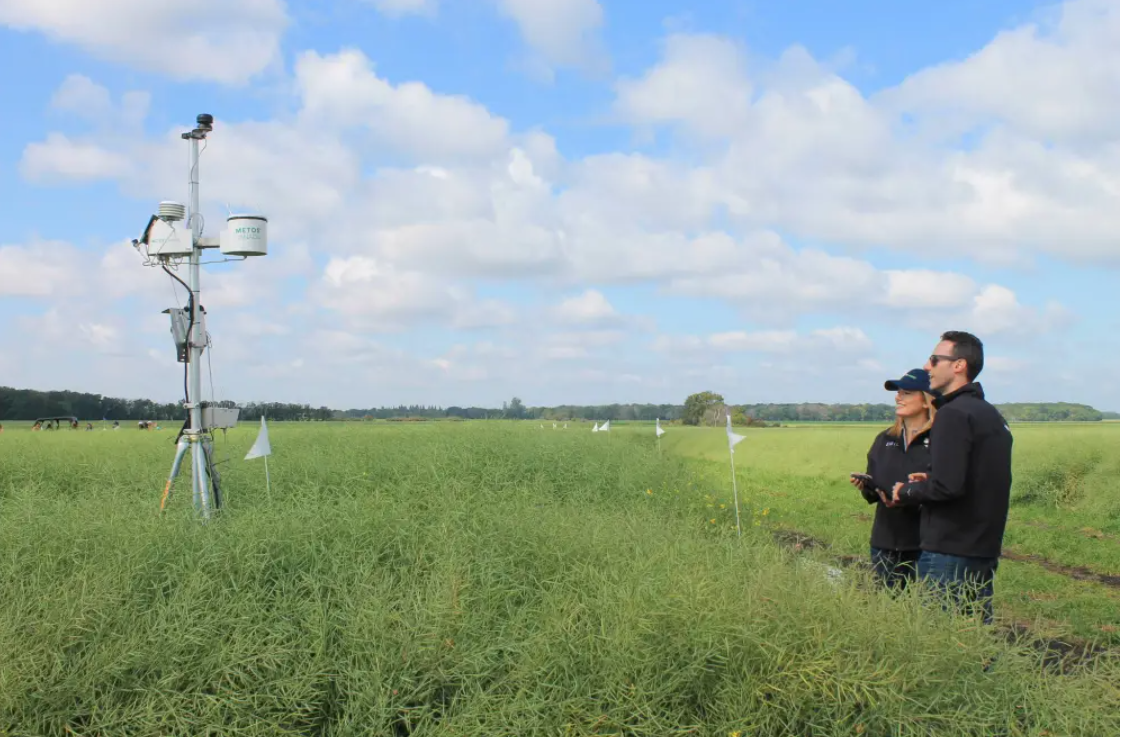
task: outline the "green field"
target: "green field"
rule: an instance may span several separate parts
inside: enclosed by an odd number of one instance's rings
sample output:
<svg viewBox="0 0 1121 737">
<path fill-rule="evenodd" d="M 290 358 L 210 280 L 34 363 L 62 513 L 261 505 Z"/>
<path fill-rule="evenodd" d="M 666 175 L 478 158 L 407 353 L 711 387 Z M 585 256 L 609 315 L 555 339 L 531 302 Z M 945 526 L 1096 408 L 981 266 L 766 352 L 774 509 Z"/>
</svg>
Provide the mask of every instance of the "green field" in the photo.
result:
<svg viewBox="0 0 1121 737">
<path fill-rule="evenodd" d="M 207 526 L 194 519 L 183 480 L 162 518 L 157 507 L 172 454 L 172 431 L 42 432 L 9 426 L 0 439 L 0 735 L 247 735 L 1034 735 L 1114 734 L 1118 728 L 1117 586 L 1118 425 L 1016 426 L 1015 499 L 1006 540 L 1008 551 L 1036 561 L 1003 560 L 997 578 L 998 627 L 988 628 L 923 605 L 917 592 L 895 600 L 873 589 L 859 566 L 828 567 L 866 554 L 870 509 L 846 482 L 878 428 L 808 426 L 747 431 L 736 457 L 746 535 L 736 538 L 723 430 L 669 428 L 659 451 L 648 426 L 615 426 L 605 435 L 573 422 L 568 431 L 539 430 L 538 423 L 467 422 L 273 425 L 272 491 L 266 494 L 262 461 L 242 462 L 256 429 L 242 426 L 217 446 L 225 477 L 227 508 Z M 1032 637 L 1058 638 L 1098 647 L 1055 666 Z M 798 531 L 802 545 L 775 544 L 784 531 Z M 1033 632 L 1012 641 L 1011 625 Z"/>
</svg>

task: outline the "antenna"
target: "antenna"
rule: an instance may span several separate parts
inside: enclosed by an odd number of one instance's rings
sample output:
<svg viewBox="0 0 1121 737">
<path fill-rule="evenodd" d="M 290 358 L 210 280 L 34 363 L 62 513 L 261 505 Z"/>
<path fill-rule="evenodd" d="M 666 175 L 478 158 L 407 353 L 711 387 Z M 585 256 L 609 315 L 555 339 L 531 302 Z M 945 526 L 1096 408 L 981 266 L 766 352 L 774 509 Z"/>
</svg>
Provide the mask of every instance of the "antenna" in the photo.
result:
<svg viewBox="0 0 1121 737">
<path fill-rule="evenodd" d="M 200 301 L 200 271 L 203 250 L 217 248 L 226 258 L 219 261 L 239 260 L 267 254 L 267 219 L 261 215 L 229 213 L 225 229 L 215 238 L 204 238 L 199 198 L 199 145 L 213 129 L 213 115 L 203 113 L 197 116 L 195 129 L 181 134 L 182 139 L 189 142 L 190 154 L 188 205 L 172 201 L 159 202 L 157 215 L 152 215 L 140 238 L 133 241 L 134 246 L 144 245 L 145 265 L 159 266 L 189 290 L 188 306 L 163 310 L 169 315 L 178 361 L 185 364 L 185 407 L 190 413 L 177 439 L 176 453 L 160 504 L 162 511 L 169 498 L 172 486 L 188 449 L 191 456 L 193 504 L 205 521 L 222 506 L 220 477 L 214 463 L 212 430 L 236 427 L 239 409 L 203 405 L 201 386 L 201 356 L 208 343 L 204 310 Z M 184 258 L 188 266 L 188 280 L 186 284 L 169 270 L 183 263 Z"/>
</svg>

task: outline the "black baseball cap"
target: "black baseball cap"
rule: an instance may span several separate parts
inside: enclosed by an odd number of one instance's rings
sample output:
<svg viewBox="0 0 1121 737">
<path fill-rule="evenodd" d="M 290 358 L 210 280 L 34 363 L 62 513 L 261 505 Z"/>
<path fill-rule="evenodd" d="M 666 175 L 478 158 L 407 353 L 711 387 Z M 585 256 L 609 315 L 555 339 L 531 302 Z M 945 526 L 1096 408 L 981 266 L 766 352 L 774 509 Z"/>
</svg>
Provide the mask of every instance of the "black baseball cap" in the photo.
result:
<svg viewBox="0 0 1121 737">
<path fill-rule="evenodd" d="M 920 391 L 928 393 L 932 393 L 929 374 L 923 369 L 917 368 L 909 371 L 900 378 L 896 380 L 889 380 L 885 382 L 885 389 L 891 391 Z"/>
</svg>

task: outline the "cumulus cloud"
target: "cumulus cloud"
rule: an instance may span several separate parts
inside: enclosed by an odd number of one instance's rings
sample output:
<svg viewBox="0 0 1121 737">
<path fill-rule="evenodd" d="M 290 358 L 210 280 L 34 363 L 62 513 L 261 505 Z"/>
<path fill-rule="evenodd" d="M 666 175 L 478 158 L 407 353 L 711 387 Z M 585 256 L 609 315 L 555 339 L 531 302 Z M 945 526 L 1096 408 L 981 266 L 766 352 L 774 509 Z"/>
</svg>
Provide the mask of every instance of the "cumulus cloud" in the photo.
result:
<svg viewBox="0 0 1121 737">
<path fill-rule="evenodd" d="M 688 335 L 682 336 L 658 336 L 652 344 L 653 350 L 666 353 L 701 352 L 707 351 L 805 355 L 827 351 L 839 351 L 846 353 L 866 351 L 872 347 L 872 342 L 862 329 L 848 326 L 839 326 L 831 328 L 816 329 L 805 333 L 789 330 L 734 331 L 715 333 L 705 336 Z"/>
<path fill-rule="evenodd" d="M 661 60 L 641 77 L 617 85 L 616 113 L 636 126 L 669 126 L 688 140 L 701 137 L 697 153 L 712 171 L 711 200 L 727 208 L 742 223 L 780 227 L 800 236 L 862 246 L 921 248 L 1006 262 L 1027 250 L 1068 259 L 1116 264 L 1118 175 L 1117 121 L 1118 93 L 1116 8 L 1095 0 L 1076 0 L 1065 5 L 1057 32 L 1041 36 L 1035 25 L 1002 34 L 969 60 L 926 70 L 869 98 L 798 46 L 790 49 L 770 68 L 751 73 L 731 40 L 713 35 L 671 36 Z M 968 146 L 959 140 L 964 133 L 977 133 L 978 143 Z"/>
<path fill-rule="evenodd" d="M 593 68 L 605 64 L 605 55 L 598 33 L 603 21 L 603 10 L 597 0 L 496 0 L 499 10 L 516 23 L 524 40 L 544 65 Z"/>
<path fill-rule="evenodd" d="M 322 277 L 309 293 L 313 302 L 342 315 L 352 325 L 369 332 L 393 332 L 431 322 L 462 329 L 499 326 L 515 321 L 512 308 L 497 300 L 476 300 L 466 289 L 417 271 L 405 271 L 364 255 L 344 258 L 332 258 L 324 269 Z"/>
<path fill-rule="evenodd" d="M 0 297 L 47 298 L 70 294 L 82 284 L 80 271 L 74 267 L 77 253 L 69 244 L 57 242 L 36 242 L 28 245 L 0 245 Z"/>
<path fill-rule="evenodd" d="M 437 0 L 369 0 L 376 7 L 378 11 L 390 17 L 400 17 L 410 15 L 432 16 L 436 14 L 438 4 Z"/>
<path fill-rule="evenodd" d="M 442 160 L 492 155 L 502 149 L 509 128 L 506 121 L 491 114 L 485 107 L 462 96 L 437 94 L 420 82 L 410 82 L 394 85 L 376 75 L 368 56 L 355 49 L 348 49 L 335 54 L 323 55 L 313 51 L 304 52 L 296 60 L 295 73 L 297 90 L 302 102 L 301 117 L 315 123 L 333 127 L 363 127 L 380 143 L 431 159 Z"/>
<path fill-rule="evenodd" d="M 567 298 L 554 308 L 554 314 L 561 322 L 591 324 L 617 321 L 621 316 L 602 293 L 597 290 L 589 289 L 580 294 Z"/>
<path fill-rule="evenodd" d="M 1072 143 L 1079 146 L 1104 143 L 1116 145 L 1119 122 L 1118 94 L 1121 78 L 1116 60 L 1119 42 L 1119 5 L 1111 0 L 1078 0 L 1053 7 L 1047 17 L 999 33 L 988 45 L 962 60 L 946 62 L 919 71 L 882 96 L 893 109 L 917 115 L 932 116 L 955 133 L 969 130 L 972 126 L 998 124 L 1010 126 L 1038 140 Z"/>
<path fill-rule="evenodd" d="M 731 39 L 716 35 L 674 34 L 664 40 L 662 61 L 637 79 L 623 78 L 616 85 L 615 113 L 622 119 L 640 126 L 655 124 L 679 124 L 702 135 L 713 137 L 725 137 L 733 134 L 746 122 L 750 112 L 750 99 L 753 87 L 746 74 L 743 52 Z"/>
<path fill-rule="evenodd" d="M 99 57 L 162 73 L 181 80 L 201 79 L 227 84 L 242 84 L 280 59 L 280 40 L 288 21 L 283 0 L 200 0 L 187 4 L 149 2 L 145 0 L 103 0 L 97 3 L 68 0 L 41 2 L 34 0 L 0 0 L 0 23 L 20 31 L 36 31 L 54 40 L 75 45 Z"/>
<path fill-rule="evenodd" d="M 471 377 L 475 382 L 544 381 L 551 363 L 592 362 L 606 376 L 647 375 L 646 388 L 658 386 L 644 351 L 631 351 L 623 331 L 654 324 L 617 310 L 615 289 L 636 284 L 667 301 L 662 319 L 680 304 L 724 303 L 752 329 L 723 324 L 706 335 L 661 335 L 655 349 L 725 356 L 724 375 L 735 378 L 744 357 L 780 361 L 850 350 L 852 372 L 878 370 L 884 356 L 858 356 L 876 328 L 939 330 L 949 323 L 1008 338 L 1062 328 L 1075 318 L 1049 296 L 970 275 L 969 260 L 1023 264 L 1038 253 L 1075 264 L 1117 265 L 1117 114 L 1103 112 L 1117 96 L 1116 69 L 1101 61 L 1118 43 L 1102 19 L 1115 11 L 1091 0 L 1075 0 L 1052 21 L 1009 30 L 969 57 L 930 68 L 870 96 L 796 46 L 771 63 L 750 60 L 736 42 L 718 35 L 671 35 L 655 65 L 616 83 L 612 114 L 638 131 L 670 130 L 672 154 L 616 150 L 565 159 L 547 131 L 522 131 L 475 99 L 390 77 L 358 49 L 294 54 L 291 108 L 272 119 L 220 121 L 202 158 L 203 208 L 211 223 L 223 222 L 226 204 L 270 214 L 271 256 L 207 277 L 215 324 L 265 345 L 278 324 L 303 337 L 327 326 L 355 339 L 373 362 L 415 376 Z M 144 121 L 146 95 L 112 92 L 82 75 L 65 79 L 50 102 L 54 113 L 88 120 L 92 133 L 51 133 L 25 147 L 19 171 L 35 184 L 115 181 L 127 195 L 151 201 L 184 197 L 182 125 L 161 135 L 103 136 L 95 120 L 107 113 Z M 549 65 L 579 65 L 574 38 L 594 40 L 603 17 L 597 3 L 508 3 L 503 6 Z M 423 327 L 503 330 L 520 352 L 519 361 L 488 354 L 446 355 L 442 346 L 406 355 L 366 335 Z M 135 254 L 118 242 L 81 267 L 117 276 L 99 283 L 103 297 L 168 302 L 167 283 L 126 265 Z M 0 248 L 0 294 L 51 296 L 8 273 L 42 274 L 57 289 L 83 289 L 75 266 L 55 264 L 27 245 Z M 529 284 L 533 307 L 483 297 L 483 282 Z M 271 362 L 278 377 L 313 369 L 288 357 Z M 906 268 L 882 268 L 878 254 L 895 249 L 907 253 Z M 294 324 L 275 315 L 283 282 Z M 236 310 L 255 316 L 239 325 L 223 316 Z M 384 12 L 406 12 L 422 4 L 396 2 Z M 1081 66 L 1087 79 L 1059 85 Z M 272 265 L 297 251 L 300 255 L 284 268 Z M 242 3 L 263 13 L 270 2 Z M 807 329 L 823 321 L 846 327 Z"/>
</svg>

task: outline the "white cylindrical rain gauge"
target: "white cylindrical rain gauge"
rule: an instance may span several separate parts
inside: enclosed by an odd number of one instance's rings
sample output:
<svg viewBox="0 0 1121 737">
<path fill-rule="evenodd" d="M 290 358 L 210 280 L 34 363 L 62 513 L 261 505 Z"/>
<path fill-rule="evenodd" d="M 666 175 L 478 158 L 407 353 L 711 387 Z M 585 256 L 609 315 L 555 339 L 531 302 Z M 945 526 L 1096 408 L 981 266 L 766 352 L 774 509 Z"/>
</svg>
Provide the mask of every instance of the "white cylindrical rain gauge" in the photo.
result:
<svg viewBox="0 0 1121 737">
<path fill-rule="evenodd" d="M 267 255 L 267 218 L 259 215 L 236 214 L 228 217 L 226 230 L 220 234 L 220 249 L 223 254 L 233 256 L 260 256 Z"/>
</svg>

